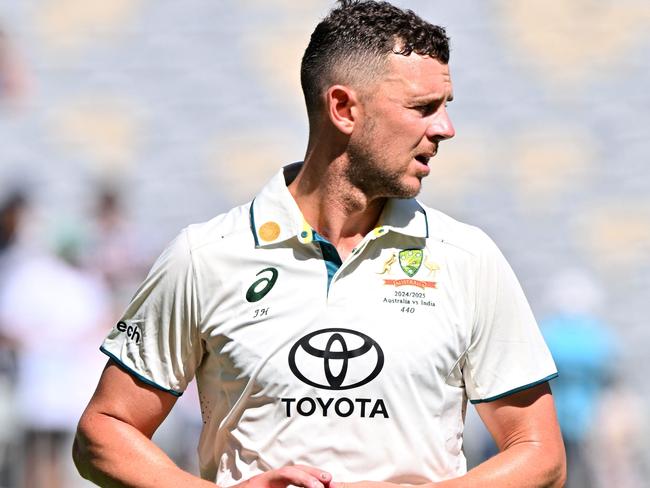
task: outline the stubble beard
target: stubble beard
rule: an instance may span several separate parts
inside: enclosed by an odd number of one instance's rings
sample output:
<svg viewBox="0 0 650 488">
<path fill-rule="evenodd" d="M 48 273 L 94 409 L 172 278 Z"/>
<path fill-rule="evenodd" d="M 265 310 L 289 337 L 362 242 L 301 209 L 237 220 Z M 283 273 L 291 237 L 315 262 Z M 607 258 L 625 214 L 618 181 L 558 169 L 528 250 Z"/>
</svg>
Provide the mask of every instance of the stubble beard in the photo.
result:
<svg viewBox="0 0 650 488">
<path fill-rule="evenodd" d="M 366 137 L 361 141 L 348 145 L 347 151 L 349 162 L 345 175 L 353 187 L 357 188 L 368 198 L 379 198 L 383 197 L 407 199 L 415 197 L 420 192 L 420 185 L 416 188 L 407 185 L 404 181 L 404 172 L 397 169 L 392 169 L 377 157 L 376 155 L 389 152 L 373 144 L 373 135 L 374 124 L 372 119 L 366 129 Z"/>
</svg>

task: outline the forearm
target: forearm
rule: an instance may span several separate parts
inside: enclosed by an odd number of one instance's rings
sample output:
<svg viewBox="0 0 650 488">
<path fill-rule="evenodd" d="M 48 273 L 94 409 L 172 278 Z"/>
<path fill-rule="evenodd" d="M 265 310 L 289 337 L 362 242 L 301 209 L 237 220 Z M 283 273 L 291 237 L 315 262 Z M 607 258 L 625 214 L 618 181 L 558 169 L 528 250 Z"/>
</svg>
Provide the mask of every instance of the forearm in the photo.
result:
<svg viewBox="0 0 650 488">
<path fill-rule="evenodd" d="M 184 486 L 188 488 L 215 487 L 213 483 L 203 480 L 183 471 L 157 446 L 147 437 L 129 424 L 109 415 L 96 413 L 82 417 L 80 422 L 73 448 L 73 457 L 78 470 L 83 477 L 103 487 L 118 487 L 159 488 Z"/>
<path fill-rule="evenodd" d="M 563 486 L 565 477 L 563 450 L 552 453 L 539 443 L 529 442 L 514 445 L 487 460 L 460 477 L 448 480 L 417 485 L 420 488 L 474 488 L 478 486 L 485 488 L 554 488 Z M 352 483 L 336 483 L 335 488 L 402 488 L 402 485 L 385 482 L 364 481 Z"/>
<path fill-rule="evenodd" d="M 461 477 L 431 484 L 431 487 L 440 488 L 467 488 L 479 486 L 487 488 L 504 488 L 508 487 L 525 488 L 554 488 L 564 486 L 565 470 L 564 452 L 561 448 L 556 452 L 549 452 L 548 448 L 539 443 L 533 442 L 526 442 L 514 445 L 480 464 Z"/>
</svg>

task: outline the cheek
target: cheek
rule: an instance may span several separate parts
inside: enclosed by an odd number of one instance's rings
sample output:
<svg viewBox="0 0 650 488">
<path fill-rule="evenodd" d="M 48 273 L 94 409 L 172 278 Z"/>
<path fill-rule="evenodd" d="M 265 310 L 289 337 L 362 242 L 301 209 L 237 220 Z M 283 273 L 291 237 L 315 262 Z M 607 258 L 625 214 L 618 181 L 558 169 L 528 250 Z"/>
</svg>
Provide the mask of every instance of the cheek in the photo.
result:
<svg viewBox="0 0 650 488">
<path fill-rule="evenodd" d="M 411 143 L 417 144 L 423 138 L 424 138 L 428 128 L 427 120 L 417 115 L 410 115 L 410 114 L 402 117 L 394 123 L 396 130 L 406 139 Z"/>
</svg>

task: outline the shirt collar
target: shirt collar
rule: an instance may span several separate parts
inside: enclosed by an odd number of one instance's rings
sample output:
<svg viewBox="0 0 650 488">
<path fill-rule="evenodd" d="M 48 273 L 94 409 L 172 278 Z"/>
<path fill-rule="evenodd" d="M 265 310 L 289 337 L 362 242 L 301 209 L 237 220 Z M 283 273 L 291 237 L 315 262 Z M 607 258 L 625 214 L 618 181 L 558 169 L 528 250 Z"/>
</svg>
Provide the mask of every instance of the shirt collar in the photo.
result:
<svg viewBox="0 0 650 488">
<path fill-rule="evenodd" d="M 373 233 L 378 234 L 384 234 L 390 231 L 414 237 L 425 238 L 429 238 L 429 229 L 427 215 L 425 210 L 415 198 L 403 199 L 391 198 L 386 203 Z"/>
<path fill-rule="evenodd" d="M 297 175 L 302 163 L 294 163 L 284 167 L 272 178 L 251 203 L 250 212 L 250 223 L 256 246 L 262 247 L 283 242 L 296 236 L 303 243 L 311 242 L 313 233 L 311 227 L 305 220 L 293 197 L 288 190 L 287 186 Z"/>
<path fill-rule="evenodd" d="M 252 202 L 250 208 L 250 223 L 256 246 L 263 247 L 283 242 L 294 237 L 304 244 L 312 242 L 313 238 L 313 229 L 305 220 L 287 186 L 294 179 L 303 163 L 293 163 L 281 169 L 266 185 Z M 429 234 L 426 212 L 416 199 L 389 199 L 386 204 L 379 219 L 378 224 L 372 232 L 374 238 L 382 237 L 391 231 L 415 237 L 427 238 Z"/>
</svg>

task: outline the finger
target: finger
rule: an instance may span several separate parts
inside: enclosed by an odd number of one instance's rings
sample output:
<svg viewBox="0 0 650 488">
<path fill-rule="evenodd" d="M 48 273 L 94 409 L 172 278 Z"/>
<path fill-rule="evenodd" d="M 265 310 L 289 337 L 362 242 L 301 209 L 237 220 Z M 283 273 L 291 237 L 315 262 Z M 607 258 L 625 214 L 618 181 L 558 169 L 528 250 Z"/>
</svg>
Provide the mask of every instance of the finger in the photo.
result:
<svg viewBox="0 0 650 488">
<path fill-rule="evenodd" d="M 285 485 L 292 485 L 304 488 L 324 488 L 323 482 L 319 480 L 318 475 L 315 476 L 309 471 L 303 468 L 305 467 L 300 468 L 293 466 L 287 466 L 269 473 L 277 481 Z"/>
<path fill-rule="evenodd" d="M 294 465 L 293 467 L 303 470 L 315 477 L 319 479 L 322 483 L 329 483 L 332 479 L 332 475 L 328 472 L 312 466 L 304 465 Z"/>
</svg>

